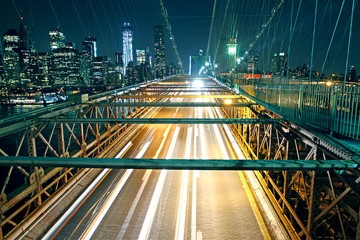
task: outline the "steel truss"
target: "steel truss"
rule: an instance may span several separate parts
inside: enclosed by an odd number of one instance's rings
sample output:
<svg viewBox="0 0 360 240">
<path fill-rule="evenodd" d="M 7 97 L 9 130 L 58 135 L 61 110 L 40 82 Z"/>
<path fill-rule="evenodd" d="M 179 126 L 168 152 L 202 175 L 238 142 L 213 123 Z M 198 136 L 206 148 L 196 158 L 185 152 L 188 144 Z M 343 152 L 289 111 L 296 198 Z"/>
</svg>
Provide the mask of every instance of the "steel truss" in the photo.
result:
<svg viewBox="0 0 360 240">
<path fill-rule="evenodd" d="M 92 99 L 89 103 L 79 104 L 49 113 L 18 126 L 0 131 L 1 136 L 8 134 L 7 139 L 18 139 L 7 144 L 15 146 L 8 149 L 0 149 L 1 155 L 38 157 L 89 158 L 104 157 L 115 145 L 130 137 L 131 130 L 138 126 L 133 124 L 119 121 L 107 122 L 100 119 L 125 119 L 146 117 L 154 108 L 145 103 L 163 102 L 175 95 L 166 95 L 168 91 L 160 84 L 154 84 L 150 87 L 156 91 L 164 90 L 163 94 L 146 92 L 134 92 L 128 95 L 117 95 L 113 93 L 103 94 L 97 99 Z M 355 168 L 345 171 L 325 171 L 321 172 L 307 171 L 256 171 L 255 175 L 262 184 L 262 190 L 271 201 L 273 208 L 277 210 L 279 221 L 284 223 L 288 235 L 294 238 L 307 239 L 346 239 L 354 239 L 360 235 L 359 213 L 360 193 L 357 179 L 359 175 Z M 230 95 L 230 92 L 219 91 L 219 95 L 185 95 L 189 97 L 211 97 L 220 102 L 225 98 L 240 100 L 245 106 L 228 106 L 220 105 L 223 115 L 230 119 L 260 119 L 255 121 L 243 122 L 231 122 L 230 126 L 249 159 L 309 160 L 352 159 L 351 154 L 301 128 L 290 123 L 272 119 L 280 117 L 249 101 L 244 102 L 242 97 Z M 19 222 L 28 216 L 73 177 L 80 173 L 82 169 L 60 167 L 50 168 L 13 166 L 8 168 L 8 173 L 3 185 L 0 197 L 0 238 L 19 226 Z M 13 184 L 11 176 L 14 169 L 20 171 L 25 180 L 19 182 L 17 191 L 9 192 L 9 184 Z M 82 119 L 82 122 L 52 121 L 43 121 L 60 117 Z M 103 101 L 110 104 L 94 104 Z M 127 106 L 126 103 L 135 103 Z M 87 122 L 88 119 L 96 119 Z"/>
<path fill-rule="evenodd" d="M 360 204 L 359 172 L 356 168 L 343 171 L 334 170 L 321 172 L 317 171 L 255 171 L 255 175 L 262 185 L 262 190 L 271 202 L 272 206 L 277 212 L 279 221 L 283 222 L 289 238 L 294 239 L 359 239 L 360 235 L 359 208 Z M 320 160 L 325 161 L 329 159 L 351 159 L 355 156 L 345 151 L 338 146 L 325 141 L 321 138 L 304 129 L 291 123 L 282 122 L 271 124 L 255 124 L 231 125 L 233 132 L 244 149 L 249 159 L 261 159 L 266 160 L 277 159 Z M 244 107 L 221 107 L 223 115 L 230 118 L 275 118 L 280 117 L 258 105 L 254 105 L 248 108 Z"/>
<path fill-rule="evenodd" d="M 98 122 L 90 123 L 79 122 L 75 123 L 67 122 L 50 122 L 42 121 L 39 117 L 55 119 L 62 116 L 67 116 L 77 119 L 101 119 L 105 118 L 120 119 L 125 119 L 145 117 L 158 108 L 139 106 L 106 106 L 87 104 L 68 104 L 62 104 L 62 108 L 54 107 L 54 111 L 42 110 L 30 115 L 30 120 L 25 120 L 18 117 L 12 121 L 4 122 L 4 126 L 0 130 L 0 140 L 8 142 L 0 149 L 1 156 L 12 156 L 21 158 L 21 156 L 35 157 L 92 158 L 101 158 L 111 152 L 113 146 L 130 137 L 131 133 L 138 127 L 133 124 L 121 123 Z M 72 179 L 85 171 L 77 166 L 72 168 L 62 167 L 52 167 L 44 168 L 38 167 L 12 166 L 5 169 L 3 166 L 2 171 L 7 171 L 0 193 L 0 239 L 8 236 L 21 225 L 22 221 L 42 206 L 53 195 L 63 187 Z M 146 99 L 138 99 L 113 97 L 111 92 L 107 97 L 100 93 L 99 97 L 88 102 L 98 102 L 102 101 L 118 103 L 144 101 Z M 16 170 L 20 172 L 24 179 L 14 179 L 13 175 Z M 162 99 L 156 99 L 151 102 L 165 101 Z"/>
</svg>

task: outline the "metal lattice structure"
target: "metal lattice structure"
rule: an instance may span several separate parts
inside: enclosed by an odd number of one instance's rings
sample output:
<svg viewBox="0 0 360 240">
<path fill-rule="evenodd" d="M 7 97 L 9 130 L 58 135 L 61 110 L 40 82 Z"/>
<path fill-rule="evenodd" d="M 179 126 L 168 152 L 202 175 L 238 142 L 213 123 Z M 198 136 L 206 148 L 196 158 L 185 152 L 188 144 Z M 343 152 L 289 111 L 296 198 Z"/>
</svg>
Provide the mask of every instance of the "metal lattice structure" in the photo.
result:
<svg viewBox="0 0 360 240">
<path fill-rule="evenodd" d="M 358 156 L 352 152 L 331 140 L 327 136 L 297 125 L 250 99 L 236 94 L 230 89 L 216 81 L 210 79 L 204 88 L 196 90 L 211 93 L 206 95 L 179 95 L 180 91 L 192 94 L 191 85 L 180 77 L 177 81 L 143 84 L 100 94 L 53 107 L 29 114 L 26 119 L 14 118 L 2 121 L 0 137 L 15 140 L 9 144 L 17 147 L 2 149 L 0 160 L 9 160 L 8 176 L 4 182 L 0 199 L 2 236 L 18 228 L 21 222 L 40 208 L 66 184 L 85 172 L 80 167 L 99 167 L 103 166 L 126 167 L 133 167 L 140 163 L 139 168 L 162 168 L 167 166 L 171 169 L 250 169 L 262 170 L 254 172 L 264 192 L 288 236 L 295 239 L 338 238 L 355 238 L 359 232 L 359 208 L 360 202 L 358 180 Z M 177 124 L 228 124 L 248 158 L 245 162 L 198 161 L 190 162 L 174 158 L 174 164 L 164 161 L 124 159 L 115 163 L 112 159 L 114 150 L 122 148 L 137 132 L 144 124 L 163 124 L 174 123 L 175 119 L 157 119 L 149 118 L 161 107 L 214 107 L 220 110 L 219 119 L 176 119 Z M 206 97 L 215 100 L 208 103 L 182 102 L 184 103 L 168 102 L 172 98 L 186 98 Z M 20 171 L 25 180 L 17 183 L 9 190 L 8 183 L 13 184 L 11 174 L 16 169 Z M 27 164 L 20 167 L 10 163 L 12 158 L 17 163 L 28 160 Z M 110 165 L 102 165 L 98 158 L 104 158 Z M 223 99 L 233 99 L 232 104 L 225 104 Z M 55 160 L 60 159 L 57 166 Z M 281 169 L 281 165 L 288 166 Z"/>
</svg>

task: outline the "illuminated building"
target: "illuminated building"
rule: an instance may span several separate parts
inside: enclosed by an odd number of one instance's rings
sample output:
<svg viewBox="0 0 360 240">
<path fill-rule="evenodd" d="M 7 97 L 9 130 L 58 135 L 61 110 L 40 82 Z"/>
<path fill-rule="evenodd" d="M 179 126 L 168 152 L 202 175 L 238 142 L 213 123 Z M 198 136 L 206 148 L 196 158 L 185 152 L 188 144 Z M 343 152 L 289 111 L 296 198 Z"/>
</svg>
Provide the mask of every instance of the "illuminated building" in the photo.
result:
<svg viewBox="0 0 360 240">
<path fill-rule="evenodd" d="M 123 44 L 123 52 L 124 70 L 124 76 L 126 73 L 126 68 L 129 63 L 129 62 L 133 62 L 133 48 L 132 44 L 133 36 L 133 30 L 130 24 L 125 22 L 122 28 Z"/>
<path fill-rule="evenodd" d="M 109 73 L 109 58 L 106 56 L 99 56 L 101 57 L 97 57 L 93 58 L 93 60 L 91 70 L 92 86 L 96 87 L 98 89 L 106 89 L 107 85 L 108 85 L 107 81 Z"/>
<path fill-rule="evenodd" d="M 137 65 L 145 64 L 146 59 L 145 50 L 141 50 L 137 49 L 136 51 L 137 61 Z"/>
<path fill-rule="evenodd" d="M 65 36 L 62 32 L 55 30 L 51 31 L 49 31 L 50 45 L 51 52 L 52 51 L 56 49 L 63 48 L 65 47 Z"/>
<path fill-rule="evenodd" d="M 90 86 L 90 72 L 92 60 L 92 45 L 90 42 L 84 41 L 82 44 L 82 50 L 80 58 L 80 75 L 82 82 L 81 86 Z"/>
<path fill-rule="evenodd" d="M 67 87 L 80 86 L 80 55 L 77 49 L 69 47 L 66 48 L 57 48 L 52 51 L 50 73 L 52 77 L 50 85 L 61 86 L 66 88 Z"/>
<path fill-rule="evenodd" d="M 90 44 L 89 45 L 91 50 L 90 51 L 92 57 L 97 57 L 97 41 L 96 37 L 93 37 L 89 35 L 85 38 L 85 42 L 83 42 L 83 44 L 86 43 Z"/>
<path fill-rule="evenodd" d="M 19 36 L 16 30 L 14 29 L 9 29 L 8 31 L 4 33 L 3 38 L 3 66 L 5 74 L 5 79 L 8 84 L 17 85 L 17 84 L 21 84 L 20 76 L 19 55 L 18 51 L 19 45 Z"/>
<path fill-rule="evenodd" d="M 157 78 L 161 78 L 164 76 L 165 70 L 165 42 L 164 25 L 155 25 L 154 29 L 155 39 L 155 44 L 154 48 L 155 58 L 154 62 L 155 64 L 155 77 Z"/>
<path fill-rule="evenodd" d="M 282 74 L 286 72 L 287 65 L 286 60 L 287 58 L 285 53 L 283 52 L 279 52 L 281 53 L 276 53 L 273 55 L 272 62 L 272 70 L 273 74 Z"/>
<path fill-rule="evenodd" d="M 247 57 L 247 73 L 250 74 L 257 74 L 259 70 L 259 54 L 255 53 L 250 53 Z"/>
</svg>

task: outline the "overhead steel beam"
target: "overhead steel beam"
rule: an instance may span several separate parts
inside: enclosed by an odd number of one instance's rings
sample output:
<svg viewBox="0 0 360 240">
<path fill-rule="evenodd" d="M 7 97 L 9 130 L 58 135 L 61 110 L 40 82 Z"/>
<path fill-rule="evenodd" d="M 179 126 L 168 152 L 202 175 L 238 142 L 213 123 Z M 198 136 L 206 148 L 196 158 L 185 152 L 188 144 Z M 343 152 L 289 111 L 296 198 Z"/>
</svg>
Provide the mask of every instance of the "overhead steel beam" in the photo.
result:
<svg viewBox="0 0 360 240">
<path fill-rule="evenodd" d="M 125 158 L 121 159 L 113 158 L 67 158 L 45 157 L 6 157 L 0 156 L 0 166 L 17 166 L 30 167 L 34 166 L 43 167 L 68 167 L 101 168 L 120 168 L 125 169 L 129 168 L 138 169 L 167 169 L 212 170 L 262 170 L 281 171 L 285 170 L 294 171 L 305 171 L 309 170 L 314 171 L 323 171 L 347 169 L 354 169 L 359 166 L 358 162 L 347 160 L 293 160 L 216 160 L 212 159 L 206 160 L 174 159 L 131 159 Z"/>
<path fill-rule="evenodd" d="M 114 106 L 135 107 L 250 107 L 248 106 L 253 105 L 256 103 L 234 103 L 228 104 L 217 102 L 211 103 L 213 102 L 99 102 L 95 103 L 92 103 L 88 105 L 105 106 L 114 107 Z"/>
<path fill-rule="evenodd" d="M 240 95 L 113 95 L 113 97 L 124 98 L 216 98 L 235 99 L 240 99 L 244 98 Z"/>
<path fill-rule="evenodd" d="M 272 124 L 283 121 L 283 119 L 248 119 L 232 118 L 222 119 L 200 118 L 117 118 L 58 118 L 39 118 L 39 121 L 45 122 L 60 123 L 76 123 L 93 124 L 97 123 L 134 124 Z"/>
<path fill-rule="evenodd" d="M 230 91 L 225 89 L 213 90 L 202 89 L 204 88 L 200 89 L 183 89 L 179 90 L 171 89 L 153 90 L 136 90 L 135 92 L 166 92 L 230 92 Z"/>
</svg>

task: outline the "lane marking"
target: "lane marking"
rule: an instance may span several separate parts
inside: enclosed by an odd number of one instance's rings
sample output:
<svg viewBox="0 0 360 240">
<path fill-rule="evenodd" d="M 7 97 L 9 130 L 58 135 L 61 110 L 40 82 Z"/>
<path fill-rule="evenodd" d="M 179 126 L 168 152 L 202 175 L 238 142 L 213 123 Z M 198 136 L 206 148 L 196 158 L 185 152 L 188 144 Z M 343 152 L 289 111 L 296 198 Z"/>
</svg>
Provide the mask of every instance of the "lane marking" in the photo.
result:
<svg viewBox="0 0 360 240">
<path fill-rule="evenodd" d="M 130 140 L 127 145 L 113 158 L 121 158 L 129 149 L 133 144 Z"/>
<path fill-rule="evenodd" d="M 191 238 L 192 240 L 196 240 L 196 232 L 197 228 L 196 223 L 196 205 L 197 197 L 196 199 L 197 189 L 197 178 L 199 175 L 199 170 L 194 170 L 196 171 L 193 171 L 193 184 L 192 191 L 192 205 L 191 222 Z"/>
<path fill-rule="evenodd" d="M 153 194 L 148 210 L 142 227 L 138 239 L 143 240 L 148 238 L 151 228 L 155 214 L 156 213 L 160 198 L 168 171 L 166 170 L 162 170 L 159 177 L 158 181 Z M 180 128 L 176 126 L 175 132 L 173 136 L 171 141 L 170 146 L 166 155 L 166 159 L 170 159 L 172 157 L 176 142 L 179 134 Z"/>
<path fill-rule="evenodd" d="M 157 159 L 162 149 L 166 139 L 168 135 L 170 129 L 172 125 L 170 124 L 166 130 L 163 136 L 163 139 L 160 145 L 160 146 L 157 151 L 154 157 L 153 158 L 153 159 Z"/>
<path fill-rule="evenodd" d="M 258 207 L 257 208 L 256 202 L 252 193 L 245 178 L 243 173 L 240 171 L 238 171 L 238 174 L 242 183 L 244 187 L 250 203 L 255 216 L 259 226 L 262 234 L 265 240 L 271 240 L 271 237 L 269 233 L 263 218 Z"/>
<path fill-rule="evenodd" d="M 135 211 L 137 205 L 139 201 L 151 174 L 152 170 L 146 170 L 146 171 L 142 179 L 143 182 L 133 202 L 125 219 L 121 229 L 116 239 L 119 240 L 119 239 L 123 239 L 129 225 L 132 217 Z"/>
<path fill-rule="evenodd" d="M 182 172 L 182 177 L 180 193 L 179 201 L 178 212 L 176 228 L 175 235 L 175 239 L 182 240 L 184 239 L 185 235 L 185 222 L 186 218 L 187 200 L 188 186 L 189 170 L 185 170 L 183 171 Z"/>
<path fill-rule="evenodd" d="M 128 169 L 117 184 L 113 191 L 112 191 L 110 195 L 101 208 L 94 219 L 89 226 L 85 231 L 81 237 L 80 239 L 86 240 L 91 239 L 96 230 L 107 213 L 113 203 L 117 197 L 123 187 L 133 171 L 133 169 Z M 141 159 L 148 148 L 151 142 L 152 141 L 148 141 L 144 146 L 135 158 L 139 159 L 140 157 Z"/>
<path fill-rule="evenodd" d="M 175 235 L 175 239 L 184 239 L 185 233 L 186 210 L 187 206 L 188 183 L 188 178 L 189 172 L 189 170 L 182 171 L 182 178 L 180 190 L 179 199 L 177 218 L 176 228 Z M 189 127 L 187 132 L 185 154 L 185 159 L 189 159 L 191 154 L 191 149 L 192 131 L 192 127 Z"/>
<path fill-rule="evenodd" d="M 125 183 L 127 181 L 133 170 L 134 169 L 130 169 L 125 171 L 125 173 L 121 179 L 117 184 L 114 190 L 104 204 L 95 218 L 90 225 L 83 234 L 80 239 L 86 240 L 90 239 L 108 211 Z"/>
<path fill-rule="evenodd" d="M 84 203 L 90 196 L 101 183 L 109 173 L 110 173 L 111 169 L 105 168 L 100 174 L 91 184 L 81 195 L 67 211 L 61 217 L 46 234 L 43 238 L 44 239 L 54 239 L 57 235 L 80 208 Z"/>
<path fill-rule="evenodd" d="M 227 152 L 225 146 L 224 142 L 220 134 L 219 130 L 219 126 L 216 124 L 214 124 L 213 126 L 214 132 L 215 130 L 216 137 L 220 146 L 222 152 L 224 157 L 224 159 L 229 160 L 229 157 Z M 208 112 L 210 116 L 211 119 L 214 119 L 214 115 L 210 109 L 211 108 L 208 108 Z"/>
</svg>

